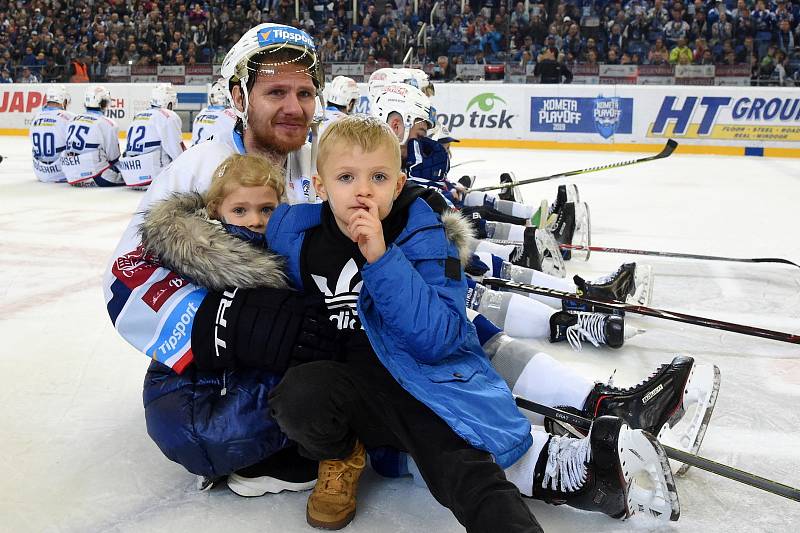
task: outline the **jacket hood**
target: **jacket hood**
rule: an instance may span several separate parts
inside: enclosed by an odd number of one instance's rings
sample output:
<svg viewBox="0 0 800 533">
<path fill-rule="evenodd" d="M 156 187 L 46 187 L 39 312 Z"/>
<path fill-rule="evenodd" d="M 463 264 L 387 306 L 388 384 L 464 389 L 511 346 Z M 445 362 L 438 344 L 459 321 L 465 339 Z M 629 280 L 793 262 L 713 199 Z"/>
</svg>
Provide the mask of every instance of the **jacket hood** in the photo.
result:
<svg viewBox="0 0 800 533">
<path fill-rule="evenodd" d="M 205 209 L 204 199 L 198 192 L 176 193 L 152 205 L 143 215 L 143 221 L 139 229 L 145 251 L 157 257 L 164 266 L 182 276 L 189 278 L 199 285 L 213 291 L 221 291 L 229 287 L 250 288 L 266 287 L 284 288 L 288 286 L 284 272 L 284 262 L 280 256 L 228 234 L 219 222 L 209 219 Z"/>
<path fill-rule="evenodd" d="M 460 260 L 463 267 L 467 265 L 472 254 L 472 248 L 470 244 L 475 237 L 475 232 L 471 224 L 457 211 L 450 210 L 441 215 L 442 222 L 444 226 L 447 238 L 458 248 Z"/>
</svg>

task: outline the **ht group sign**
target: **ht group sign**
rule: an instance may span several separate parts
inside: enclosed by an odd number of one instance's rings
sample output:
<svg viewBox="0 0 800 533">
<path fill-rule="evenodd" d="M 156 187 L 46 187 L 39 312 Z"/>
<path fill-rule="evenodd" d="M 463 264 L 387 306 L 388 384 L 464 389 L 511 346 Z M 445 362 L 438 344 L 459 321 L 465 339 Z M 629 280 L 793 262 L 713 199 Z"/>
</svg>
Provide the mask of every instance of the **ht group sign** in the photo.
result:
<svg viewBox="0 0 800 533">
<path fill-rule="evenodd" d="M 609 97 L 572 97 L 560 96 L 558 97 L 531 97 L 530 124 L 530 132 L 553 133 L 595 133 L 607 139 L 618 133 L 623 134 L 632 134 L 633 110 L 634 104 L 632 98 Z"/>
<path fill-rule="evenodd" d="M 738 96 L 663 96 L 654 119 L 649 124 L 647 135 L 651 137 L 671 137 L 693 139 L 713 139 L 739 141 L 774 142 L 793 142 L 800 141 L 800 99 L 785 92 L 766 95 Z"/>
</svg>

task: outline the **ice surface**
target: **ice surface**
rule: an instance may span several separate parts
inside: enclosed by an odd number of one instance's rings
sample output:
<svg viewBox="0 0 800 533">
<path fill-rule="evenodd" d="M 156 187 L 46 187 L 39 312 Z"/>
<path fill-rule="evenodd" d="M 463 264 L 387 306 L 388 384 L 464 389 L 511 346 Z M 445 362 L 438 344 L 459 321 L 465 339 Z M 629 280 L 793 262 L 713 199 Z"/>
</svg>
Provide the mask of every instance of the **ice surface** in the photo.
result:
<svg viewBox="0 0 800 533">
<path fill-rule="evenodd" d="M 136 191 L 113 189 L 74 189 L 62 184 L 39 184 L 31 172 L 28 141 L 24 138 L 0 137 L 0 201 L 0 338 L 3 344 L 0 359 L 0 531 L 167 531 L 310 531 L 304 520 L 305 494 L 282 494 L 253 499 L 239 498 L 223 486 L 201 494 L 194 490 L 194 477 L 164 457 L 146 435 L 140 389 L 148 359 L 128 346 L 112 329 L 104 308 L 100 280 L 110 254 L 142 195 Z M 573 178 L 593 215 L 593 241 L 595 245 L 746 257 L 779 256 L 800 263 L 797 205 L 800 194 L 800 160 L 674 155 L 670 159 Z M 616 368 L 616 383 L 629 386 L 680 351 L 721 367 L 723 386 L 701 454 L 794 486 L 800 485 L 800 346 L 648 318 L 630 318 L 627 324 L 645 329 L 619 350 L 586 348 L 581 354 L 570 351 L 565 343 L 544 348 L 592 378 L 605 379 Z M 653 306 L 795 333 L 800 333 L 800 269 L 779 265 L 756 265 L 595 254 L 588 263 L 568 262 L 569 273 L 599 277 L 629 259 L 653 265 L 655 277 Z M 682 520 L 666 528 L 646 518 L 620 522 L 606 517 L 532 501 L 530 506 L 547 531 L 796 531 L 800 520 L 799 504 L 693 468 L 678 484 L 682 506 Z M 462 531 L 455 518 L 409 479 L 387 480 L 367 471 L 359 495 L 359 512 L 347 532 Z M 474 173 L 480 186 L 495 183 L 501 171 L 514 171 L 519 179 L 634 158 L 638 154 L 465 149 L 454 146 L 454 162 L 483 159 L 453 168 L 452 178 Z M 553 200 L 558 180 L 523 187 L 526 201 Z"/>
</svg>

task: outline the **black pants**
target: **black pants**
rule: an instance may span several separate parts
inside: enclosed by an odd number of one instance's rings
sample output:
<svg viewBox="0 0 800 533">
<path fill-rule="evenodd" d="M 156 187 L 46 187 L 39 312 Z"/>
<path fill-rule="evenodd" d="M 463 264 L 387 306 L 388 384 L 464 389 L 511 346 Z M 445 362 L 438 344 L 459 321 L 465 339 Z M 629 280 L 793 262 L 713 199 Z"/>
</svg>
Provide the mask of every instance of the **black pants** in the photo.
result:
<svg viewBox="0 0 800 533">
<path fill-rule="evenodd" d="M 343 458 L 350 454 L 358 437 L 367 448 L 389 446 L 408 452 L 414 459 L 432 494 L 438 502 L 450 509 L 461 524 L 470 532 L 538 532 L 542 530 L 514 485 L 506 479 L 503 471 L 487 452 L 475 449 L 462 439 L 430 409 L 405 391 L 376 359 L 374 364 L 357 364 L 328 361 L 313 362 L 291 368 L 269 397 L 273 416 L 287 435 L 299 444 L 300 453 L 317 460 Z"/>
</svg>

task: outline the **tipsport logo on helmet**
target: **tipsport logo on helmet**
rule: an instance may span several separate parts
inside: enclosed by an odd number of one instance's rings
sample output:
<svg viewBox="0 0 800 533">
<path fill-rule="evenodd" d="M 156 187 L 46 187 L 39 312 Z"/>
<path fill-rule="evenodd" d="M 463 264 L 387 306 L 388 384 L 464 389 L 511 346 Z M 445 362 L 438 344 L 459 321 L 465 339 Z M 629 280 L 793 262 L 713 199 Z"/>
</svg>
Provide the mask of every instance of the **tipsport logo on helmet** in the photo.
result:
<svg viewBox="0 0 800 533">
<path fill-rule="evenodd" d="M 506 101 L 495 93 L 489 92 L 476 95 L 468 102 L 464 113 L 437 113 L 437 120 L 453 132 L 460 127 L 466 127 L 476 129 L 512 129 L 512 120 L 517 116 L 508 112 Z"/>
<path fill-rule="evenodd" d="M 272 28 L 259 31 L 257 35 L 258 46 L 263 47 L 275 44 L 300 44 L 313 50 L 315 46 L 313 41 L 309 35 L 303 31 L 286 27 L 288 28 Z"/>
</svg>

